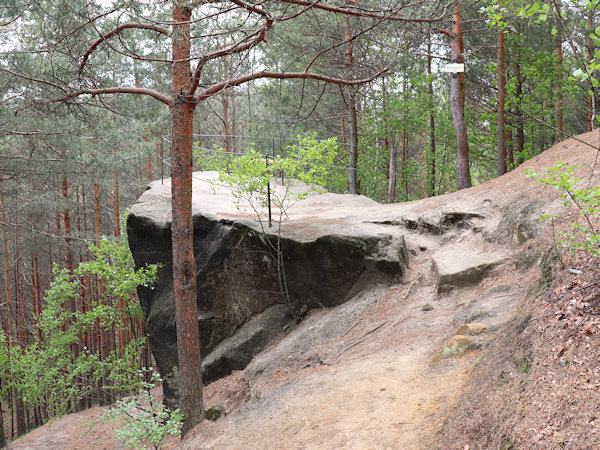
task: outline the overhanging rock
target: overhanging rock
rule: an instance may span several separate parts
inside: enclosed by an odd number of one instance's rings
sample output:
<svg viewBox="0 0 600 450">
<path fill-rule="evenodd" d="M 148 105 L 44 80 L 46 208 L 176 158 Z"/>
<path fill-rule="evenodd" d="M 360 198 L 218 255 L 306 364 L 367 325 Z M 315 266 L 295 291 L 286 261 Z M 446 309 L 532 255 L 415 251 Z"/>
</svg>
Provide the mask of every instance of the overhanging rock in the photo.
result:
<svg viewBox="0 0 600 450">
<path fill-rule="evenodd" d="M 256 354 L 267 347 L 300 310 L 342 304 L 366 287 L 402 276 L 409 259 L 404 240 L 399 228 L 376 226 L 356 211 L 367 211 L 378 203 L 361 196 L 329 194 L 319 194 L 298 202 L 284 212 L 274 211 L 274 217 L 284 219 L 269 228 L 267 223 L 258 221 L 253 210 L 242 205 L 236 209 L 231 189 L 211 185 L 215 173 L 198 173 L 194 175 L 193 200 L 194 230 L 194 249 L 197 267 L 197 296 L 202 354 L 206 363 L 203 367 L 205 383 L 244 367 Z M 172 272 L 170 180 L 152 182 L 131 209 L 128 219 L 128 234 L 130 246 L 137 268 L 146 264 L 160 264 L 159 280 L 154 290 L 140 288 L 138 292 L 146 320 L 146 331 L 164 383 L 165 401 L 172 406 L 177 403 L 178 366 Z M 278 238 L 283 258 L 289 296 L 283 296 L 280 282 L 281 276 L 271 244 L 276 248 Z M 283 187 L 274 187 L 275 192 L 281 194 Z M 307 186 L 297 185 L 294 190 L 303 190 Z"/>
</svg>

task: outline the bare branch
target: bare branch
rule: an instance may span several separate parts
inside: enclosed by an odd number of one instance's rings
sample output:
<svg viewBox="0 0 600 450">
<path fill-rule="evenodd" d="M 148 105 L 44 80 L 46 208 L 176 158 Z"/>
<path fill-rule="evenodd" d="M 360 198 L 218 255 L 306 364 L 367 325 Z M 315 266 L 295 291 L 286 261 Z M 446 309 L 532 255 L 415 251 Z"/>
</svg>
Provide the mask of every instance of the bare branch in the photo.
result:
<svg viewBox="0 0 600 450">
<path fill-rule="evenodd" d="M 120 33 L 126 29 L 143 29 L 155 31 L 170 37 L 171 32 L 167 29 L 156 25 L 129 22 L 120 25 L 107 33 L 99 37 L 88 49 L 83 56 L 83 58 L 78 68 L 78 73 L 81 74 L 85 65 L 88 60 L 91 53 L 103 42 Z"/>
<path fill-rule="evenodd" d="M 432 31 L 443 34 L 451 38 L 452 37 L 452 33 L 449 30 L 438 28 L 434 29 Z"/>
<path fill-rule="evenodd" d="M 200 58 L 195 69 L 191 85 L 188 91 L 189 95 L 193 95 L 198 87 L 202 70 L 205 64 L 209 61 L 227 55 L 236 54 L 250 49 L 267 40 L 269 29 L 273 26 L 274 20 L 268 11 L 253 5 L 247 3 L 242 0 L 231 0 L 237 5 L 252 12 L 262 15 L 266 20 L 259 30 L 251 35 L 246 37 L 242 40 L 226 48 L 220 49 L 210 53 Z"/>
<path fill-rule="evenodd" d="M 240 85 L 250 81 L 262 78 L 285 79 L 311 79 L 340 85 L 355 86 L 361 85 L 369 82 L 387 72 L 388 68 L 379 72 L 368 78 L 356 80 L 349 80 L 318 74 L 306 72 L 276 72 L 264 71 L 256 72 L 217 83 L 193 97 L 196 103 L 205 100 L 227 88 Z"/>
<path fill-rule="evenodd" d="M 143 95 L 147 95 L 156 99 L 162 102 L 168 106 L 172 106 L 172 99 L 169 97 L 157 91 L 147 88 L 119 86 L 115 87 L 99 88 L 92 89 L 92 88 L 77 90 L 69 92 L 65 97 L 51 101 L 54 103 L 60 102 L 83 95 L 97 95 L 114 94 L 125 93 Z"/>
<path fill-rule="evenodd" d="M 44 130 L 27 130 L 29 131 L 10 130 L 0 129 L 0 131 L 6 135 L 32 136 L 45 135 L 63 135 L 66 133 L 60 132 L 56 132 Z M 0 158 L 7 159 L 28 159 L 23 157 L 9 157 L 4 155 L 0 157 Z"/>
<path fill-rule="evenodd" d="M 377 19 L 382 19 L 399 22 L 422 23 L 433 23 L 441 21 L 447 17 L 447 11 L 451 3 L 449 3 L 445 6 L 442 12 L 438 17 L 432 18 L 414 18 L 404 17 L 388 16 L 384 14 L 362 10 L 356 10 L 340 7 L 327 5 L 320 3 L 320 0 L 310 1 L 312 0 L 281 0 L 285 2 L 291 3 L 310 8 L 314 8 L 346 15 L 361 17 L 367 17 Z"/>
<path fill-rule="evenodd" d="M 10 74 L 19 78 L 23 79 L 37 83 L 44 84 L 64 92 L 68 91 L 63 87 L 49 81 L 32 77 L 3 68 L 0 67 L 0 71 Z"/>
<path fill-rule="evenodd" d="M 10 19 L 6 22 L 2 23 L 0 23 L 0 27 L 2 27 L 7 26 L 16 21 L 22 16 L 20 14 L 14 17 L 15 18 Z"/>
</svg>

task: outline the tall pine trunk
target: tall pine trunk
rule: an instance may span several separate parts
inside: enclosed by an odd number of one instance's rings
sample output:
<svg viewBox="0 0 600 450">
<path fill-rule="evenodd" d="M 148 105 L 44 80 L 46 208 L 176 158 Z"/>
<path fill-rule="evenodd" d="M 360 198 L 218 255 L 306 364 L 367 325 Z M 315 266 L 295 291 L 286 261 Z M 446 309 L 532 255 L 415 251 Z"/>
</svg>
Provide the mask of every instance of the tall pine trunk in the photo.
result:
<svg viewBox="0 0 600 450">
<path fill-rule="evenodd" d="M 465 120 L 464 110 L 465 96 L 465 72 L 460 72 L 452 75 L 450 87 L 450 99 L 451 109 L 457 142 L 456 155 L 456 173 L 457 189 L 463 189 L 472 186 L 469 164 L 469 156 L 467 130 Z M 464 63 L 464 42 L 460 0 L 454 2 L 453 11 L 453 26 L 451 34 L 451 57 L 453 63 Z"/>
<path fill-rule="evenodd" d="M 196 267 L 193 250 L 193 227 L 191 199 L 192 175 L 193 115 L 195 105 L 185 93 L 190 81 L 190 30 L 191 8 L 173 1 L 173 17 L 172 52 L 174 61 L 172 65 L 172 74 L 173 104 L 171 108 L 173 166 L 172 171 L 172 224 L 173 260 L 174 294 L 175 298 L 181 409 L 185 416 L 184 427 L 182 431 L 184 435 L 203 420 L 203 391 L 196 291 Z"/>
<path fill-rule="evenodd" d="M 429 35 L 427 45 L 427 63 L 428 85 L 428 94 L 430 103 L 429 108 L 429 123 L 430 151 L 429 160 L 430 168 L 430 172 L 429 195 L 434 197 L 435 193 L 436 165 L 436 152 L 435 129 L 434 104 L 433 91 L 432 64 L 431 45 L 431 35 Z"/>
</svg>

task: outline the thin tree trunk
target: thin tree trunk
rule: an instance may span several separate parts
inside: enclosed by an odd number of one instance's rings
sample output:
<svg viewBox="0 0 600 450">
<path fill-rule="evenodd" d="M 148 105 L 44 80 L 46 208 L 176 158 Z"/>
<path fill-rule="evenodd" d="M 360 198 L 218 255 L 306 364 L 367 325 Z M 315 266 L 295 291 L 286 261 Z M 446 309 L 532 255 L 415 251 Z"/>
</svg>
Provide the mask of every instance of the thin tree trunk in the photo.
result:
<svg viewBox="0 0 600 450">
<path fill-rule="evenodd" d="M 452 75 L 450 89 L 450 100 L 452 116 L 457 140 L 456 159 L 456 171 L 457 189 L 470 188 L 472 184 L 470 175 L 469 160 L 468 139 L 464 113 L 465 93 L 465 75 L 463 71 Z M 460 1 L 456 0 L 454 4 L 453 9 L 453 27 L 451 35 L 451 52 L 452 62 L 457 63 L 464 63 L 464 45 L 463 30 Z"/>
<path fill-rule="evenodd" d="M 119 180 L 119 175 L 118 171 L 114 171 L 114 189 L 113 193 L 114 199 L 114 209 L 115 237 L 121 237 L 120 214 L 120 203 Z M 125 322 L 116 332 L 118 339 L 118 343 L 117 343 L 120 354 L 122 355 L 124 351 L 124 347 L 126 343 L 126 335 Z M 117 300 L 117 307 L 119 315 L 121 318 L 125 317 L 125 312 L 124 299 L 120 296 Z"/>
<path fill-rule="evenodd" d="M 397 149 L 396 145 L 391 145 L 389 148 L 389 166 L 388 179 L 387 202 L 390 203 L 394 203 L 396 194 L 396 184 L 397 162 Z"/>
<path fill-rule="evenodd" d="M 556 93 L 557 97 L 556 104 L 556 127 L 559 132 L 563 132 L 563 111 L 562 74 L 563 53 L 562 50 L 562 34 L 561 27 L 557 25 L 556 44 L 557 70 L 557 80 Z M 554 2 L 559 20 L 561 20 L 560 16 L 561 14 L 560 2 Z M 559 133 L 559 139 L 563 138 Z"/>
<path fill-rule="evenodd" d="M 192 9 L 174 1 L 173 12 L 172 56 L 175 61 L 172 65 L 172 85 L 174 102 L 171 108 L 173 165 L 172 170 L 172 224 L 174 295 L 175 299 L 181 407 L 185 420 L 182 432 L 184 435 L 204 419 L 202 374 L 196 291 L 196 266 L 194 257 L 192 207 L 191 203 L 193 124 L 194 105 L 184 93 L 190 79 L 190 22 Z"/>
<path fill-rule="evenodd" d="M 231 111 L 231 120 L 230 133 L 231 135 L 230 146 L 233 153 L 237 153 L 236 136 L 236 111 L 235 92 L 232 88 L 230 95 Z"/>
<path fill-rule="evenodd" d="M 588 35 L 586 44 L 587 48 L 587 60 L 589 61 L 594 58 L 594 41 L 590 36 L 594 31 L 594 24 L 593 19 L 595 8 L 591 8 L 588 12 Z M 589 82 L 590 84 L 589 88 L 588 101 L 588 131 L 592 131 L 594 129 L 595 111 L 595 95 L 593 87 L 590 80 Z"/>
<path fill-rule="evenodd" d="M 152 172 L 152 157 L 148 155 L 146 163 L 147 179 L 148 181 L 152 181 L 153 177 Z"/>
<path fill-rule="evenodd" d="M 221 101 L 223 109 L 223 124 L 224 136 L 225 152 L 229 153 L 231 149 L 230 148 L 230 140 L 229 117 L 229 102 L 228 93 L 226 89 L 221 96 Z"/>
<path fill-rule="evenodd" d="M 33 310 L 38 318 L 41 313 L 41 293 L 39 275 L 39 266 L 38 257 L 37 253 L 33 253 L 31 262 L 32 266 L 32 290 Z M 42 338 L 42 330 L 37 323 L 37 334 L 38 342 L 42 343 L 41 342 Z M 34 244 L 35 246 L 35 239 Z"/>
<path fill-rule="evenodd" d="M 345 116 L 343 112 L 340 116 L 341 122 L 341 128 L 342 144 L 345 152 L 348 152 L 347 142 L 346 131 Z"/>
<path fill-rule="evenodd" d="M 120 213 L 120 207 L 119 184 L 119 175 L 118 171 L 114 171 L 114 214 L 115 228 L 114 232 L 116 237 L 121 237 Z"/>
<path fill-rule="evenodd" d="M 20 273 L 20 257 L 17 245 L 18 238 L 15 231 L 13 235 L 14 239 L 13 247 L 14 251 L 13 271 L 14 281 L 14 313 L 15 327 L 14 334 L 16 341 L 18 347 L 24 347 L 23 333 L 25 328 L 22 315 L 23 304 L 21 296 Z M 16 426 L 16 435 L 20 436 L 26 433 L 25 411 L 24 404 L 16 389 L 14 389 L 15 416 Z"/>
<path fill-rule="evenodd" d="M 521 74 L 520 67 L 518 64 L 516 67 L 517 83 L 515 93 L 517 100 L 516 107 L 514 115 L 515 116 L 517 140 L 517 158 L 516 162 L 518 166 L 523 163 L 524 159 L 525 133 L 524 135 L 524 122 L 523 115 L 521 111 L 521 107 L 522 87 L 523 80 Z"/>
<path fill-rule="evenodd" d="M 405 199 L 407 202 L 409 198 L 408 171 L 408 136 L 407 131 L 406 124 L 408 117 L 409 112 L 408 105 L 408 71 L 405 71 L 404 75 L 403 86 L 404 110 L 404 115 L 402 135 L 402 176 L 404 185 Z"/>
<path fill-rule="evenodd" d="M 405 201 L 408 201 L 409 197 L 408 174 L 407 171 L 408 142 L 408 138 L 405 127 L 402 134 L 402 146 L 401 159 L 402 177 L 404 192 L 405 193 L 404 197 Z"/>
<path fill-rule="evenodd" d="M 355 92 L 353 92 L 351 87 L 346 88 L 347 96 L 347 102 L 350 130 L 349 174 L 349 190 L 351 194 L 358 194 L 357 168 L 358 152 L 358 128 L 357 113 L 355 99 Z M 345 62 L 347 71 L 351 73 L 354 65 L 353 52 L 351 37 L 350 20 L 348 16 L 344 16 L 344 28 L 346 44 L 345 52 L 346 56 Z"/>
<path fill-rule="evenodd" d="M 431 34 L 428 35 L 427 50 L 428 55 L 427 58 L 428 89 L 429 101 L 430 99 L 429 119 L 430 131 L 429 129 L 430 145 L 430 156 L 429 160 L 430 168 L 430 196 L 435 196 L 436 162 L 436 152 L 435 129 L 435 120 L 433 108 L 434 108 L 433 87 L 432 67 L 431 66 L 432 61 L 431 50 Z"/>
<path fill-rule="evenodd" d="M 5 291 L 7 318 L 7 336 L 9 344 L 14 340 L 12 302 L 12 294 L 10 278 L 10 267 L 8 249 L 8 236 L 7 232 L 6 209 L 4 195 L 0 199 L 0 204 L 2 215 L 2 242 L 4 259 L 4 269 Z"/>
<path fill-rule="evenodd" d="M 4 429 L 3 410 L 2 403 L 0 397 L 0 448 L 2 448 L 6 447 L 7 443 L 6 437 Z"/>
<path fill-rule="evenodd" d="M 71 244 L 72 239 L 71 234 L 71 225 L 70 210 L 68 206 L 65 208 L 63 221 L 64 225 L 64 237 L 66 245 L 66 267 L 68 271 L 72 274 L 74 269 L 73 262 L 73 256 Z M 69 197 L 68 188 L 68 181 L 66 177 L 64 177 L 62 183 L 62 192 L 64 200 L 68 201 Z M 70 300 L 69 305 L 70 311 L 74 313 L 74 300 Z"/>
<path fill-rule="evenodd" d="M 385 150 L 389 151 L 388 178 L 387 201 L 389 203 L 394 203 L 396 195 L 397 163 L 397 148 L 395 144 L 390 146 L 389 139 L 390 130 L 387 123 L 389 114 L 388 107 L 388 96 L 385 78 L 382 78 L 382 92 L 383 108 L 382 112 L 384 125 L 384 146 Z"/>
<path fill-rule="evenodd" d="M 497 44 L 497 86 L 498 90 L 497 97 L 497 167 L 497 177 L 506 173 L 506 160 L 505 137 L 505 86 L 506 82 L 505 75 L 504 52 L 505 48 L 504 41 L 504 32 L 501 25 L 498 25 Z M 499 0 L 499 4 L 502 2 Z"/>
<path fill-rule="evenodd" d="M 98 184 L 94 184 L 94 229 L 96 237 L 95 241 L 98 245 L 102 232 L 100 188 Z M 101 361 L 104 361 L 109 351 L 107 343 L 107 333 L 101 325 L 99 320 L 97 320 L 95 327 L 97 331 L 96 336 L 96 345 L 99 357 Z M 96 283 L 96 301 L 102 304 L 105 290 L 101 280 L 97 278 Z M 103 403 L 108 403 L 111 401 L 103 389 L 100 389 L 98 393 L 99 397 Z M 105 377 L 103 376 L 100 382 L 102 386 L 107 383 Z"/>
<path fill-rule="evenodd" d="M 72 246 L 71 243 L 72 239 L 71 234 L 71 223 L 70 210 L 68 206 L 65 207 L 63 220 L 64 228 L 64 237 L 66 245 L 66 267 L 70 275 L 73 275 L 74 270 Z M 68 183 L 67 177 L 64 177 L 62 183 L 62 191 L 63 197 L 67 202 L 69 198 Z M 72 313 L 76 313 L 77 307 L 74 298 L 68 298 L 67 310 Z M 80 354 L 80 347 L 78 343 L 73 343 L 69 346 L 75 358 Z M 79 410 L 79 405 L 74 405 L 76 410 Z"/>
<path fill-rule="evenodd" d="M 513 133 L 513 128 L 509 125 L 506 130 L 506 138 L 507 136 L 506 146 L 507 164 L 511 171 L 515 166 L 514 150 Z M 512 113 L 512 108 L 509 108 L 508 111 L 509 116 L 514 117 Z"/>
</svg>

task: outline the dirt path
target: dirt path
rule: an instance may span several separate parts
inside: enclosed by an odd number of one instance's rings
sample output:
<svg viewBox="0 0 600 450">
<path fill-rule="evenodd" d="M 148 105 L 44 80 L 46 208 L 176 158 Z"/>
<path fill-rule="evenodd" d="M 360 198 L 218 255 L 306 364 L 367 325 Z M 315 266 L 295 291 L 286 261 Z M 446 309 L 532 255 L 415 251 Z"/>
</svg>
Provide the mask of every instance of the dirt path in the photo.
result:
<svg viewBox="0 0 600 450">
<path fill-rule="evenodd" d="M 339 331 L 306 349 L 299 345 L 275 371 L 247 370 L 234 376 L 248 379 L 252 388 L 252 398 L 243 407 L 217 422 L 205 422 L 182 444 L 185 449 L 202 448 L 222 449 L 243 448 L 261 449 L 340 448 L 392 448 L 415 449 L 427 448 L 446 418 L 468 379 L 469 370 L 477 356 L 477 351 L 468 352 L 460 358 L 446 358 L 436 362 L 431 361 L 470 313 L 483 315 L 490 325 L 490 330 L 479 336 L 479 343 L 493 338 L 493 328 L 508 319 L 523 294 L 521 287 L 514 284 L 514 266 L 508 263 L 498 268 L 480 283 L 438 295 L 431 259 L 442 242 L 447 250 L 469 238 L 458 233 L 452 241 L 444 242 L 444 235 L 424 236 L 419 233 L 407 233 L 407 243 L 414 254 L 404 282 L 372 290 L 354 301 L 359 307 L 347 306 L 348 311 L 341 316 L 353 319 L 340 326 L 338 317 L 327 318 L 328 311 L 312 316 L 263 357 L 271 364 L 284 356 L 278 354 L 278 347 L 286 348 L 306 328 L 319 335 L 322 322 Z M 519 278 L 519 284 L 532 283 L 537 275 L 533 269 Z M 495 286 L 504 286 L 500 303 L 493 292 Z"/>
</svg>

